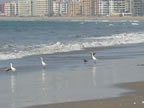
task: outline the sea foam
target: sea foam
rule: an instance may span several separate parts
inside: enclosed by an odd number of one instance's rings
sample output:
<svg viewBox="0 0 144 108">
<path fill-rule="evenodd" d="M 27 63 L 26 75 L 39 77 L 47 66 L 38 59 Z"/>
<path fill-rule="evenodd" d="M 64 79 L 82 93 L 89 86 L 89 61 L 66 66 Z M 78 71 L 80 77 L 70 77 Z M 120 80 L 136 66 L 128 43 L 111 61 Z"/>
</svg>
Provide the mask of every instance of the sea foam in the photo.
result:
<svg viewBox="0 0 144 108">
<path fill-rule="evenodd" d="M 77 41 L 62 42 L 50 43 L 41 44 L 27 45 L 4 45 L 0 47 L 0 60 L 14 59 L 18 58 L 22 58 L 26 56 L 36 55 L 45 54 L 51 54 L 55 53 L 66 52 L 80 50 L 84 50 L 86 48 L 106 47 L 122 45 L 135 44 L 140 43 L 144 43 L 144 33 L 124 33 L 120 34 L 116 34 L 111 36 L 91 37 L 79 37 L 82 38 Z"/>
</svg>

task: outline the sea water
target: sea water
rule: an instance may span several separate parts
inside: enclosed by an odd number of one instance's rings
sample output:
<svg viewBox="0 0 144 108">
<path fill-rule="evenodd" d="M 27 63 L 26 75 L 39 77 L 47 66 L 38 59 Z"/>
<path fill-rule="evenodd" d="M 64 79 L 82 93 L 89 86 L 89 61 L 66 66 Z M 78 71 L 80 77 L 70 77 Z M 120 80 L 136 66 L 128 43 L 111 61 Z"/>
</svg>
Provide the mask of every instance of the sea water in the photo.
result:
<svg viewBox="0 0 144 108">
<path fill-rule="evenodd" d="M 33 105 L 55 103 L 64 102 L 85 100 L 94 99 L 100 99 L 114 97 L 118 96 L 126 90 L 112 87 L 114 85 L 119 83 L 135 81 L 139 81 L 143 80 L 144 73 L 143 72 L 143 67 L 138 65 L 143 63 L 144 45 L 144 21 L 133 20 L 129 21 L 126 20 L 118 21 L 101 20 L 91 21 L 87 20 L 83 21 L 79 21 L 73 20 L 75 21 L 0 21 L 0 101 L 0 106 L 4 108 L 18 108 Z M 5 73 L 4 68 L 9 66 L 11 62 L 17 70 L 16 72 L 9 71 Z M 96 64 L 92 61 L 91 56 L 91 51 L 96 52 L 97 59 Z M 47 64 L 47 68 L 43 68 L 41 65 L 40 57 L 42 56 Z M 87 63 L 83 63 L 83 59 L 87 59 L 89 61 Z"/>
</svg>

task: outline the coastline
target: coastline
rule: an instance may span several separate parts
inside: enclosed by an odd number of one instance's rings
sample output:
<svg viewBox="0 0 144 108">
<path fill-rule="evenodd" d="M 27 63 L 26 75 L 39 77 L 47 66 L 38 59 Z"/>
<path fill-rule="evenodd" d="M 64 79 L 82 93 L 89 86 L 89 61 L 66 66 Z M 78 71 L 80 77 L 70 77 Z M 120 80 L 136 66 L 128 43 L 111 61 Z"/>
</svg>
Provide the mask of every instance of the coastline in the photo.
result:
<svg viewBox="0 0 144 108">
<path fill-rule="evenodd" d="M 1 16 L 0 19 L 0 21 L 61 21 L 68 20 L 66 21 L 77 20 L 75 21 L 80 20 L 93 20 L 91 21 L 96 20 L 144 20 L 144 17 L 9 17 Z"/>
<path fill-rule="evenodd" d="M 138 20 L 110 20 L 100 20 L 97 24 L 96 20 L 92 21 L 83 19 L 88 22 L 81 25 L 82 20 L 71 21 L 70 20 L 70 24 L 74 24 L 79 25 L 84 28 L 76 30 L 70 29 L 71 25 L 62 28 L 63 24 L 67 24 L 68 22 L 59 22 L 57 23 L 61 25 L 56 29 L 60 29 L 53 33 L 54 29 L 56 25 L 49 28 L 50 24 L 57 22 L 40 22 L 24 22 L 26 21 L 18 22 L 1 22 L 2 24 L 9 25 L 4 31 L 2 28 L 2 34 L 4 38 L 0 39 L 6 43 L 10 42 L 5 40 L 10 37 L 13 37 L 15 43 L 8 45 L 7 51 L 12 48 L 17 48 L 16 54 L 19 49 L 23 48 L 22 53 L 17 54 L 20 55 L 27 54 L 26 50 L 29 51 L 28 54 L 21 58 L 17 58 L 10 60 L 9 59 L 1 61 L 1 67 L 8 66 L 11 61 L 17 69 L 17 73 L 9 72 L 5 72 L 1 71 L 1 85 L 5 85 L 0 88 L 1 94 L 1 99 L 0 106 L 6 108 L 20 108 L 33 106 L 32 108 L 87 108 L 89 107 L 94 108 L 96 107 L 101 108 L 113 108 L 117 107 L 124 108 L 144 108 L 143 104 L 144 98 L 143 93 L 144 89 L 144 82 L 136 82 L 137 81 L 143 81 L 144 72 L 143 74 L 144 48 L 143 41 L 141 44 L 132 44 L 117 46 L 97 48 L 89 48 L 85 50 L 67 52 L 65 53 L 43 54 L 47 49 L 42 50 L 43 53 L 33 53 L 33 50 L 38 52 L 36 42 L 36 47 L 32 45 L 35 38 L 38 43 L 44 40 L 52 39 L 54 38 L 45 38 L 52 36 L 58 36 L 60 32 L 68 40 L 75 39 L 73 40 L 81 39 L 81 33 L 90 40 L 92 36 L 98 35 L 96 31 L 97 26 L 102 25 L 98 31 L 107 33 L 114 33 L 120 29 L 121 33 L 123 29 L 127 29 L 124 31 L 130 31 L 132 37 L 134 36 L 139 37 L 139 33 L 134 34 L 141 29 L 143 35 L 143 22 Z M 117 40 L 107 41 L 108 43 L 117 42 L 122 39 L 126 38 L 124 42 L 128 42 L 132 39 L 137 43 L 137 40 L 140 40 L 144 38 L 128 38 L 129 37 L 129 33 L 125 33 L 119 36 L 124 38 L 114 38 Z M 98 61 L 96 65 L 93 62 L 90 55 L 90 51 L 95 51 Z M 40 62 L 40 56 L 44 57 L 44 59 L 48 65 L 46 69 L 43 69 Z M 69 36 L 65 35 L 66 27 L 76 35 Z M 22 42 L 22 47 L 16 47 L 20 44 L 14 44 L 18 42 Z M 109 24 L 114 24 L 119 25 L 123 24 L 123 26 L 109 26 Z M 28 46 L 23 44 L 22 40 L 28 42 Z M 83 63 L 84 58 L 88 59 L 88 63 Z M 94 34 L 89 34 L 88 30 L 95 28 L 91 32 Z M 27 26 L 27 23 L 32 23 L 32 26 Z M 41 28 L 41 24 L 45 23 L 45 26 Z M 133 90 L 127 93 L 128 89 L 132 89 Z M 47 44 L 43 46 L 39 48 L 47 47 Z M 14 54 L 10 52 L 10 57 L 14 55 Z M 108 25 L 106 27 L 100 23 Z M 84 27 L 88 24 L 88 29 Z M 67 31 L 67 34 L 71 34 L 71 32 Z M 125 83 L 127 82 L 134 82 L 136 83 Z M 54 103 L 62 103 L 60 104 L 52 104 Z M 106 29 L 111 32 L 105 31 Z M 57 47 L 51 47 L 56 49 Z M 60 38 L 56 39 L 59 41 Z M 132 23 L 134 25 L 131 27 Z M 134 24 L 139 24 L 139 26 Z M 85 30 L 87 32 L 82 32 Z M 30 41 L 32 43 L 29 45 Z M 86 101 L 81 101 L 84 99 Z"/>
<path fill-rule="evenodd" d="M 40 105 L 28 107 L 26 108 L 97 108 L 95 107 L 100 108 L 143 108 L 144 106 L 144 82 L 132 82 L 134 83 L 129 83 L 119 84 L 118 87 L 119 87 L 132 90 L 134 92 L 130 92 L 126 93 L 120 95 L 122 96 L 116 98 L 112 98 L 99 100 L 90 100 L 86 101 L 72 102 L 60 103 L 56 104 Z"/>
</svg>

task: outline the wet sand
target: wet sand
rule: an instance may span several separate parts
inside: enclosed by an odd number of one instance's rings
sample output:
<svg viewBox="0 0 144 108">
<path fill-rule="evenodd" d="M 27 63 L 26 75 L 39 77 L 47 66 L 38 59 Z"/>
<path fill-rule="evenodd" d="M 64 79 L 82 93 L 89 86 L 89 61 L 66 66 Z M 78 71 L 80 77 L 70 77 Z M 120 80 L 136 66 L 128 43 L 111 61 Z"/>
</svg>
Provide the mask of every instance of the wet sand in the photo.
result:
<svg viewBox="0 0 144 108">
<path fill-rule="evenodd" d="M 0 20 L 1 21 L 42 21 L 57 20 L 63 20 L 61 21 L 65 20 L 69 21 L 70 20 L 144 20 L 144 17 L 4 17 L 6 16 L 2 17 L 1 15 Z"/>
<path fill-rule="evenodd" d="M 76 102 L 71 102 L 55 104 L 43 105 L 28 107 L 31 108 L 144 108 L 144 82 L 136 82 L 132 83 L 127 83 L 118 85 L 118 87 L 127 88 L 125 89 L 130 89 L 133 91 L 131 92 L 130 92 L 122 94 L 121 95 L 120 97 L 107 99 L 97 100 L 92 100 Z"/>
</svg>

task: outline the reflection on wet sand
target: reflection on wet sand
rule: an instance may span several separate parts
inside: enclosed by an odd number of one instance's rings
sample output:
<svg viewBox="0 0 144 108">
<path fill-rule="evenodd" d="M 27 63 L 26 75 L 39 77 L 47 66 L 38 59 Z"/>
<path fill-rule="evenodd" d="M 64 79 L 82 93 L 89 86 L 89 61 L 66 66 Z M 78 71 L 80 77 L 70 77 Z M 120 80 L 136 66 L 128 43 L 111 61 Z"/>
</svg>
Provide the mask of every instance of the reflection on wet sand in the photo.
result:
<svg viewBox="0 0 144 108">
<path fill-rule="evenodd" d="M 16 86 L 16 73 L 12 73 L 10 77 L 11 89 L 12 101 L 11 106 L 12 108 L 16 108 L 15 99 L 14 98 Z"/>
<path fill-rule="evenodd" d="M 92 80 L 93 86 L 96 86 L 96 68 L 95 64 L 92 68 Z"/>
<path fill-rule="evenodd" d="M 41 79 L 42 80 L 42 84 L 44 84 L 46 80 L 46 72 L 43 68 L 42 70 Z"/>
<path fill-rule="evenodd" d="M 43 97 L 46 97 L 47 95 L 46 80 L 46 70 L 44 69 L 42 69 L 41 74 L 41 83 L 42 85 L 41 90 Z"/>
<path fill-rule="evenodd" d="M 12 73 L 10 77 L 11 78 L 10 82 L 11 80 L 11 92 L 14 93 L 15 92 L 16 84 L 16 74 L 14 73 Z"/>
</svg>

